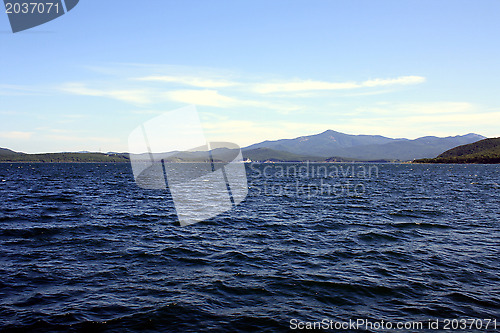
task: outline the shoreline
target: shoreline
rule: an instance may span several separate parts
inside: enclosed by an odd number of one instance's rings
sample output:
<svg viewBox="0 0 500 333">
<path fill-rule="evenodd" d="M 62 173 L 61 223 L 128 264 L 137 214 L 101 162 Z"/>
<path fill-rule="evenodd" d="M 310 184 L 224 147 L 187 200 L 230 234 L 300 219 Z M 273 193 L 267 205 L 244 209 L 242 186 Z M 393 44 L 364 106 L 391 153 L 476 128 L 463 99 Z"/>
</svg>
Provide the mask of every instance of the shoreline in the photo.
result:
<svg viewBox="0 0 500 333">
<path fill-rule="evenodd" d="M 489 163 L 464 163 L 460 162 L 456 163 L 450 162 L 419 162 L 403 161 L 393 162 L 371 161 L 362 161 L 340 162 L 318 161 L 274 161 L 270 162 L 264 161 L 253 161 L 251 162 L 244 162 L 244 164 L 397 164 L 420 165 L 491 165 L 500 164 L 499 162 Z M 58 161 L 54 162 L 36 161 L 0 161 L 0 164 L 130 164 L 130 161 Z M 183 161 L 181 162 L 166 162 L 169 163 L 181 164 L 204 163 L 208 162 Z M 225 163 L 215 161 L 212 163 Z"/>
</svg>

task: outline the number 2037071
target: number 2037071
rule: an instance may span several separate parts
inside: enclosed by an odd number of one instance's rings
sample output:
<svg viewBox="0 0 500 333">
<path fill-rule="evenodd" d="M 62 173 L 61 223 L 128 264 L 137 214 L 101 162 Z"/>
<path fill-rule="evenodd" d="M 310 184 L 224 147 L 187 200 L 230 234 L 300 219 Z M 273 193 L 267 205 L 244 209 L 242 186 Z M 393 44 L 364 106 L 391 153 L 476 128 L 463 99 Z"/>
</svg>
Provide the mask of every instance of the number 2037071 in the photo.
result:
<svg viewBox="0 0 500 333">
<path fill-rule="evenodd" d="M 475 319 L 472 318 L 468 319 L 444 319 L 443 324 L 443 330 L 462 330 L 479 329 L 477 330 L 486 329 L 496 329 L 498 328 L 496 319 Z"/>
<path fill-rule="evenodd" d="M 6 9 L 6 14 L 47 14 L 55 12 L 55 13 L 59 13 L 60 8 L 59 7 L 59 3 L 48 2 L 42 3 L 44 2 L 34 2 L 28 3 L 30 2 L 20 3 L 9 3 L 5 3 Z"/>
</svg>

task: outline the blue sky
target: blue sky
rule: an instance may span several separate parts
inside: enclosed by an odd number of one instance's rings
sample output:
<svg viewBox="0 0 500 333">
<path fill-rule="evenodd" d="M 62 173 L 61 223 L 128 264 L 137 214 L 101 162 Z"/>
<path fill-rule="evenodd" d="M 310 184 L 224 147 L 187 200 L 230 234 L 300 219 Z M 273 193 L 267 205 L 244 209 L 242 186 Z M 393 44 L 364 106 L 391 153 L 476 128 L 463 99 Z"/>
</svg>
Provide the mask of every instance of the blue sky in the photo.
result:
<svg viewBox="0 0 500 333">
<path fill-rule="evenodd" d="M 161 113 L 191 104 L 197 105 L 208 140 L 231 141 L 244 146 L 267 139 L 289 138 L 317 133 L 330 129 L 352 134 L 380 134 L 385 136 L 414 138 L 427 135 L 445 136 L 466 134 L 472 132 L 491 137 L 499 136 L 500 112 L 500 1 L 375 1 L 285 0 L 241 1 L 189 0 L 177 1 L 155 0 L 137 2 L 118 0 L 82 0 L 71 12 L 42 26 L 12 34 L 6 13 L 0 14 L 0 42 L 2 53 L 0 73 L 0 146 L 26 152 L 73 151 L 127 151 L 127 136 L 136 126 Z"/>
</svg>

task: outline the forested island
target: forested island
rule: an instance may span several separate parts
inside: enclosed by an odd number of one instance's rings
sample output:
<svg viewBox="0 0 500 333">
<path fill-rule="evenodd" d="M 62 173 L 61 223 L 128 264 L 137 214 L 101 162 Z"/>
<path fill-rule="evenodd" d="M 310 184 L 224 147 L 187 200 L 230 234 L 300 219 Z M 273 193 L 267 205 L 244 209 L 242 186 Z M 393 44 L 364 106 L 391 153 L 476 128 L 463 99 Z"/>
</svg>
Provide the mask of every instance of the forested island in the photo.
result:
<svg viewBox="0 0 500 333">
<path fill-rule="evenodd" d="M 414 163 L 453 163 L 496 164 L 500 163 L 500 138 L 489 138 L 477 142 L 456 147 L 445 152 L 434 158 L 419 159 L 414 161 Z"/>
<path fill-rule="evenodd" d="M 0 162 L 22 162 L 45 163 L 88 163 L 95 162 L 100 163 L 107 162 L 112 163 L 129 162 L 128 154 L 110 153 L 105 154 L 103 153 L 83 153 L 69 152 L 55 153 L 33 154 L 20 153 L 4 148 L 0 148 Z"/>
</svg>

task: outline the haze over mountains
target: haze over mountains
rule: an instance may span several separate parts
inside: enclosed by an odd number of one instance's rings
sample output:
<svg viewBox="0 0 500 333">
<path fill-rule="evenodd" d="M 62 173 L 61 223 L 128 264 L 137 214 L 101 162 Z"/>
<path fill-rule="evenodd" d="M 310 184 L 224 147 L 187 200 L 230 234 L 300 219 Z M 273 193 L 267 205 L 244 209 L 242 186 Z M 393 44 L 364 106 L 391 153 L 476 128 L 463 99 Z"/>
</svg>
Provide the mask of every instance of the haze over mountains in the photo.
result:
<svg viewBox="0 0 500 333">
<path fill-rule="evenodd" d="M 268 160 L 281 161 L 405 161 L 426 158 L 433 158 L 452 148 L 459 146 L 476 142 L 485 139 L 483 136 L 471 133 L 466 135 L 440 138 L 432 136 L 423 137 L 412 140 L 401 138 L 395 139 L 377 135 L 352 135 L 329 130 L 318 134 L 290 139 L 284 139 L 273 141 L 266 141 L 251 145 L 242 149 L 243 156 L 254 161 L 264 161 Z M 18 153 L 4 148 L 0 148 L 0 160 L 7 161 L 106 161 L 114 162 L 121 161 L 128 161 L 128 153 L 109 153 L 105 154 L 84 152 L 75 153 L 29 154 Z M 196 152 L 171 152 L 166 155 L 172 155 L 172 161 L 183 161 L 204 159 L 204 155 L 199 157 Z M 149 158 L 149 154 L 145 153 L 145 158 Z"/>
<path fill-rule="evenodd" d="M 486 137 L 471 133 L 466 135 L 440 138 L 432 136 L 423 137 L 412 140 L 402 138 L 396 139 L 375 135 L 352 135 L 328 130 L 315 135 L 303 136 L 292 139 L 285 139 L 273 141 L 266 141 L 251 145 L 243 149 L 244 155 L 251 155 L 263 149 L 300 155 L 313 156 L 328 158 L 333 157 L 367 161 L 372 160 L 394 160 L 407 161 L 422 158 L 432 158 L 452 148 L 484 139 Z"/>
</svg>

